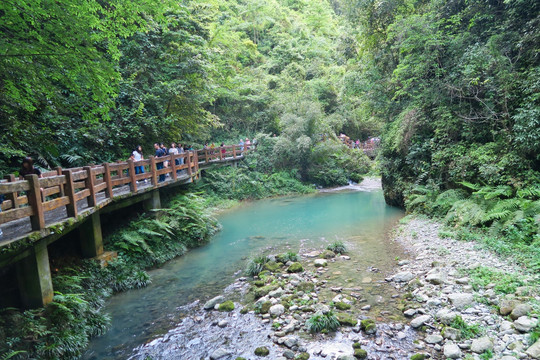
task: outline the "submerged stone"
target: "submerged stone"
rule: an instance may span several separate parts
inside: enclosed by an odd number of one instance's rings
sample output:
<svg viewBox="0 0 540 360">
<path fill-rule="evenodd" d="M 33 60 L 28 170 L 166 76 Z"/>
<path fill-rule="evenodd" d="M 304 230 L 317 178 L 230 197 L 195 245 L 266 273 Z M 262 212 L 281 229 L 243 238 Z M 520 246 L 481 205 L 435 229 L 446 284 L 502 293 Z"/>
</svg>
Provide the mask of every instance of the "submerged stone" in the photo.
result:
<svg viewBox="0 0 540 360">
<path fill-rule="evenodd" d="M 333 251 L 329 250 L 325 250 L 321 253 L 320 257 L 324 259 L 328 259 L 335 258 L 336 256 L 336 255 Z"/>
</svg>

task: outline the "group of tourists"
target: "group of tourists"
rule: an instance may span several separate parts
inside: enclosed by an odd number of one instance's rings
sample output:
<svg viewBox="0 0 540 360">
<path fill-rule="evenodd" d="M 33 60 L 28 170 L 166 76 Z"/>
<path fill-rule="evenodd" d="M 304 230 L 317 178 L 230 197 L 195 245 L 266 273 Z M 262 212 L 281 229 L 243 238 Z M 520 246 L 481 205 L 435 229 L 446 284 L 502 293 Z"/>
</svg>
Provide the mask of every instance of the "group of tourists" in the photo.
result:
<svg viewBox="0 0 540 360">
<path fill-rule="evenodd" d="M 372 149 L 378 147 L 380 144 L 380 138 L 376 137 L 372 137 L 361 143 L 359 139 L 355 141 L 344 134 L 342 132 L 339 136 L 340 140 L 351 149 Z"/>
<path fill-rule="evenodd" d="M 184 146 L 179 143 L 172 142 L 169 148 L 163 143 L 154 143 L 154 149 L 155 151 L 154 156 L 157 158 L 163 157 L 169 155 L 176 155 L 185 153 L 185 152 L 193 150 L 191 146 Z M 133 162 L 138 162 L 145 159 L 144 157 L 141 145 L 137 145 L 132 152 L 130 158 Z M 166 167 L 169 167 L 169 161 L 156 161 L 156 167 L 158 171 Z M 144 166 L 140 165 L 135 166 L 135 173 L 140 174 L 144 173 Z M 184 158 L 182 157 L 175 160 L 175 165 L 184 165 Z M 159 174 L 159 182 L 163 182 L 166 178 L 166 174 Z M 178 170 L 177 173 L 181 173 L 181 170 Z"/>
</svg>

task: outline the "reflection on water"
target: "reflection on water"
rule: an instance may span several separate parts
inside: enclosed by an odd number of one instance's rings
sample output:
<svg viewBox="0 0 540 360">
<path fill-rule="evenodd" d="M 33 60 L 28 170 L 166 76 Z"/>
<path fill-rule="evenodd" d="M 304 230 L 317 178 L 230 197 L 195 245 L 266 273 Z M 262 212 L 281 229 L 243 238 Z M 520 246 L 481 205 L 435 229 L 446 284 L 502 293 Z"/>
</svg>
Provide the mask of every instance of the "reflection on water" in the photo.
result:
<svg viewBox="0 0 540 360">
<path fill-rule="evenodd" d="M 130 291 L 116 295 L 109 301 L 106 309 L 113 317 L 113 328 L 105 335 L 92 341 L 84 359 L 127 358 L 134 347 L 173 327 L 184 314 L 178 308 L 199 299 L 203 301 L 218 294 L 238 276 L 238 271 L 244 268 L 249 257 L 264 251 L 277 253 L 289 249 L 299 252 L 325 247 L 330 241 L 341 240 L 347 244 L 352 258 L 349 262 L 341 262 L 339 274 L 327 274 L 345 285 L 357 286 L 359 282 L 371 288 L 380 289 L 366 301 L 376 306 L 387 287 L 378 283 L 384 276 L 384 272 L 392 267 L 395 258 L 403 253 L 385 240 L 385 234 L 403 214 L 397 209 L 387 206 L 380 191 L 366 192 L 349 192 L 323 193 L 314 195 L 264 200 L 246 204 L 219 216 L 223 228 L 208 245 L 191 251 L 182 257 L 171 261 L 162 268 L 151 271 L 152 284 L 143 289 Z M 380 270 L 374 273 L 373 266 Z"/>
</svg>

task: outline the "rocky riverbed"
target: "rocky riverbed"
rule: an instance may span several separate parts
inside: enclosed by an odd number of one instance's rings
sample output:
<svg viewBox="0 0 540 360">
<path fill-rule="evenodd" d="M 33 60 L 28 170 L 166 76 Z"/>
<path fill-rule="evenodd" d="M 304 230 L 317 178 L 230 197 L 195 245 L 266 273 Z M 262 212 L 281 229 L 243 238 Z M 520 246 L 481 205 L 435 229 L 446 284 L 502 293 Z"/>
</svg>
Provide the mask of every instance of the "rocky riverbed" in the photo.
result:
<svg viewBox="0 0 540 360">
<path fill-rule="evenodd" d="M 336 280 L 348 265 L 355 262 L 348 253 L 342 255 L 319 249 L 304 250 L 296 260 L 293 255 L 275 254 L 266 256 L 261 275 L 252 278 L 240 277 L 218 297 L 201 304 L 192 304 L 193 311 L 175 329 L 139 348 L 133 359 L 301 359 L 440 359 L 540 359 L 540 342 L 534 339 L 538 330 L 538 279 L 523 274 L 518 267 L 469 242 L 462 242 L 439 236 L 441 225 L 427 220 L 411 218 L 396 229 L 392 240 L 408 249 L 408 259 L 396 259 L 396 269 L 373 279 L 364 277 L 359 283 L 376 283 L 369 286 L 360 286 L 354 281 L 343 283 Z M 336 319 L 337 331 L 313 332 L 315 319 Z M 382 310 L 366 301 L 375 292 L 386 292 L 384 305 L 393 309 Z M 349 266 L 351 277 L 356 276 L 354 266 Z"/>
</svg>

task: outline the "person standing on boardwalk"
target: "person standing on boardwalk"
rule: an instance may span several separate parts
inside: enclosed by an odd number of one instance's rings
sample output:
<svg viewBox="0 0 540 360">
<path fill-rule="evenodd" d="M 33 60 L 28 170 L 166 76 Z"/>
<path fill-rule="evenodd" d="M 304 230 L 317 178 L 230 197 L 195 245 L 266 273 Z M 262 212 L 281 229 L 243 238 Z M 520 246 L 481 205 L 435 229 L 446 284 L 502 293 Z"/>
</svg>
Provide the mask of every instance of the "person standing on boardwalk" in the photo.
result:
<svg viewBox="0 0 540 360">
<path fill-rule="evenodd" d="M 226 151 L 224 143 L 222 142 L 220 146 L 221 148 L 221 158 L 224 159 L 225 159 L 226 155 Z"/>
<path fill-rule="evenodd" d="M 244 142 L 242 138 L 239 143 L 240 148 L 240 152 L 243 152 L 244 150 Z"/>
<path fill-rule="evenodd" d="M 40 179 L 42 176 L 41 171 L 33 166 L 33 159 L 30 157 L 25 157 L 22 162 L 22 166 L 20 171 L 19 174 L 20 180 L 24 180 L 25 175 L 30 175 L 34 174 L 38 176 Z"/>
<path fill-rule="evenodd" d="M 135 162 L 136 162 L 140 161 L 144 159 L 142 152 L 142 148 L 141 145 L 138 145 L 133 151 L 130 158 Z M 135 174 L 140 174 L 144 173 L 144 166 L 135 166 Z"/>
<path fill-rule="evenodd" d="M 166 155 L 165 154 L 160 146 L 160 144 L 156 143 L 154 144 L 155 152 L 155 157 L 158 158 L 162 157 Z M 161 161 L 158 159 L 156 161 L 156 169 L 159 170 L 163 169 L 164 167 L 163 161 Z M 165 181 L 165 176 L 164 174 L 160 174 L 159 177 L 159 182 L 161 182 Z"/>
</svg>

